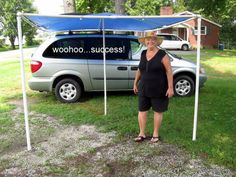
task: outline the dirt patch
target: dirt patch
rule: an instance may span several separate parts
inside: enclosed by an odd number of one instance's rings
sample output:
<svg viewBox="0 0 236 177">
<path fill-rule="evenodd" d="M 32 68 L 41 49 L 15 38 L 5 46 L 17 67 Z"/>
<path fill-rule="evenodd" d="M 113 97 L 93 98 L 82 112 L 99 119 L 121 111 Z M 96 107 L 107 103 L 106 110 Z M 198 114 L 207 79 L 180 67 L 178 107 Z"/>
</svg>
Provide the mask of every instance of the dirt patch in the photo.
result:
<svg viewBox="0 0 236 177">
<path fill-rule="evenodd" d="M 7 150 L 0 153 L 0 176 L 30 176 L 34 177 L 49 176 L 84 176 L 109 177 L 113 176 L 132 177 L 139 177 L 143 176 L 147 177 L 166 176 L 231 176 L 235 173 L 226 168 L 214 165 L 207 165 L 202 161 L 198 159 L 191 159 L 190 155 L 173 145 L 162 143 L 152 144 L 148 141 L 138 144 L 133 142 L 132 138 L 122 141 L 117 143 L 116 132 L 105 133 L 91 125 L 72 126 L 63 124 L 57 118 L 33 112 L 29 114 L 30 120 L 31 138 L 33 147 L 33 151 L 26 151 L 25 142 L 24 121 L 18 117 L 22 117 L 22 106 L 17 102 L 13 102 L 16 107 L 11 113 L 15 123 L 11 137 L 18 135 L 18 143 L 12 141 L 13 145 Z M 0 136 L 0 140 L 3 140 L 4 136 Z M 9 137 L 10 133 L 5 136 Z"/>
</svg>

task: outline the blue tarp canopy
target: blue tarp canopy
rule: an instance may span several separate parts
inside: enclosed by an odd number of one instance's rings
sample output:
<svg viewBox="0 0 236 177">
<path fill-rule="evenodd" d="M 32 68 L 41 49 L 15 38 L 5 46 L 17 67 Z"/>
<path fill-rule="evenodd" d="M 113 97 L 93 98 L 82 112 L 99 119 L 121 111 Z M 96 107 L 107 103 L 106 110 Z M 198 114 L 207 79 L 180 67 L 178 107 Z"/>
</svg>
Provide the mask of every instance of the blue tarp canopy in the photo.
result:
<svg viewBox="0 0 236 177">
<path fill-rule="evenodd" d="M 169 27 L 188 20 L 194 16 L 164 16 L 166 17 L 158 16 L 148 16 L 150 17 L 144 16 L 143 17 L 137 16 L 131 16 L 121 15 L 109 13 L 98 13 L 100 14 L 82 15 L 67 15 L 49 16 L 29 14 L 24 14 L 25 19 L 27 20 L 35 26 L 41 29 L 48 31 L 52 31 L 56 32 L 61 31 L 100 31 L 104 29 L 106 31 L 143 31 L 159 29 L 165 27 Z M 102 19 L 104 19 L 104 28 L 103 26 Z"/>
</svg>

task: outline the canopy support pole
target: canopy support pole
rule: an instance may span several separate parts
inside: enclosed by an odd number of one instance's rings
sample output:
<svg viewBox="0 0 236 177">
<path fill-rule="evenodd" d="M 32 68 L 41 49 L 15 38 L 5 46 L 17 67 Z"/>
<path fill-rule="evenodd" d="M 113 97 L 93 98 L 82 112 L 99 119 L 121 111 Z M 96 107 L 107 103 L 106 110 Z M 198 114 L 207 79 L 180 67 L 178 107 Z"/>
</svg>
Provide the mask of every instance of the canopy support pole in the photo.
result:
<svg viewBox="0 0 236 177">
<path fill-rule="evenodd" d="M 25 77 L 24 63 L 24 59 L 22 45 L 22 32 L 21 17 L 21 13 L 18 13 L 17 16 L 17 20 L 18 36 L 19 50 L 20 54 L 20 58 L 21 74 L 22 88 L 23 98 L 24 112 L 25 126 L 26 134 L 27 146 L 27 150 L 29 151 L 31 150 L 30 133 L 28 119 L 28 108 L 26 92 Z"/>
<path fill-rule="evenodd" d="M 107 115 L 107 91 L 106 76 L 106 58 L 105 43 L 105 27 L 104 29 L 105 24 L 104 19 L 102 19 L 102 23 L 103 37 L 103 59 L 104 75 L 104 115 Z"/>
<path fill-rule="evenodd" d="M 201 16 L 198 16 L 197 19 L 198 28 L 197 33 L 198 31 L 197 36 L 197 60 L 196 75 L 196 79 L 195 96 L 195 100 L 194 115 L 193 132 L 192 140 L 195 141 L 196 139 L 197 125 L 198 113 L 198 109 L 199 93 L 199 83 L 200 67 L 200 52 L 201 36 Z"/>
</svg>

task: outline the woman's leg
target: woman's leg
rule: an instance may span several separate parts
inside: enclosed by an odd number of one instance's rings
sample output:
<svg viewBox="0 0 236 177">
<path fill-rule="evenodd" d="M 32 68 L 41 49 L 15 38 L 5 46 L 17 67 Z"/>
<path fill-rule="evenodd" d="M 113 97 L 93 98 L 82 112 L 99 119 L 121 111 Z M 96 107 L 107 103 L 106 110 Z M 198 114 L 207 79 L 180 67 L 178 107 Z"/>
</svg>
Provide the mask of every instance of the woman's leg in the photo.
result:
<svg viewBox="0 0 236 177">
<path fill-rule="evenodd" d="M 145 137 L 145 131 L 146 125 L 147 115 L 147 111 L 143 112 L 139 111 L 138 118 L 139 125 L 140 131 L 139 136 L 141 136 Z"/>
<path fill-rule="evenodd" d="M 151 105 L 150 100 L 151 99 L 146 97 L 140 96 L 139 97 L 139 108 L 138 119 L 140 132 L 139 133 L 139 137 L 135 138 L 136 143 L 137 142 L 140 142 L 144 140 L 146 136 L 145 137 L 145 132 L 147 117 L 148 110 L 149 110 Z"/>
<path fill-rule="evenodd" d="M 159 137 L 159 132 L 158 132 L 160 127 L 161 127 L 162 120 L 163 116 L 163 113 L 161 112 L 155 112 L 154 110 L 154 126 L 153 137 Z"/>
</svg>

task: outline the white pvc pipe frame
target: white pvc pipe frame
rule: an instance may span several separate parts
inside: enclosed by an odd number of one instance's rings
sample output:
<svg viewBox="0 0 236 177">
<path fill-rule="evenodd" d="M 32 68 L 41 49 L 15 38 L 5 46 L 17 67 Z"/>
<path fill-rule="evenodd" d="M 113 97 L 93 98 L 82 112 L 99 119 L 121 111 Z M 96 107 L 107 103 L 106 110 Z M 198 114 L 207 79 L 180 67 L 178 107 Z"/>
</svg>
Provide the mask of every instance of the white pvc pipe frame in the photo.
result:
<svg viewBox="0 0 236 177">
<path fill-rule="evenodd" d="M 27 145 L 27 150 L 29 151 L 31 150 L 30 133 L 28 119 L 28 107 L 26 91 L 25 77 L 24 64 L 24 59 L 22 45 L 22 31 L 21 20 L 21 16 L 17 14 L 17 20 L 18 36 L 19 50 L 20 54 L 20 58 L 21 74 L 22 87 L 23 97 L 24 112 L 25 124 L 26 135 Z"/>
<path fill-rule="evenodd" d="M 28 113 L 28 107 L 26 91 L 25 77 L 24 64 L 24 59 L 22 45 L 22 27 L 21 22 L 23 15 L 40 16 L 56 17 L 71 18 L 98 18 L 103 19 L 102 21 L 103 35 L 103 47 L 105 47 L 105 38 L 104 19 L 110 19 L 123 18 L 129 19 L 134 18 L 138 19 L 153 18 L 167 18 L 165 17 L 177 18 L 181 16 L 95 16 L 73 15 L 70 16 L 66 15 L 42 15 L 18 12 L 17 15 L 17 24 L 18 30 L 19 48 L 20 55 L 21 75 L 22 85 L 23 99 L 24 109 L 25 127 L 26 131 L 27 149 L 29 152 L 31 149 L 30 132 L 29 128 Z M 194 117 L 193 126 L 193 133 L 192 140 L 194 141 L 196 140 L 197 122 L 198 110 L 199 88 L 199 84 L 200 62 L 200 52 L 201 20 L 201 16 L 199 15 L 194 15 L 188 16 L 189 15 L 180 17 L 188 17 L 197 18 L 198 20 L 197 48 L 197 61 L 196 74 L 195 95 Z M 104 60 L 104 115 L 107 115 L 107 98 L 106 77 L 106 55 L 104 50 L 103 54 Z M 165 26 L 167 27 L 165 28 L 173 26 L 171 24 L 170 26 Z M 152 29 L 150 30 L 145 30 L 148 31 L 154 30 Z"/>
</svg>

